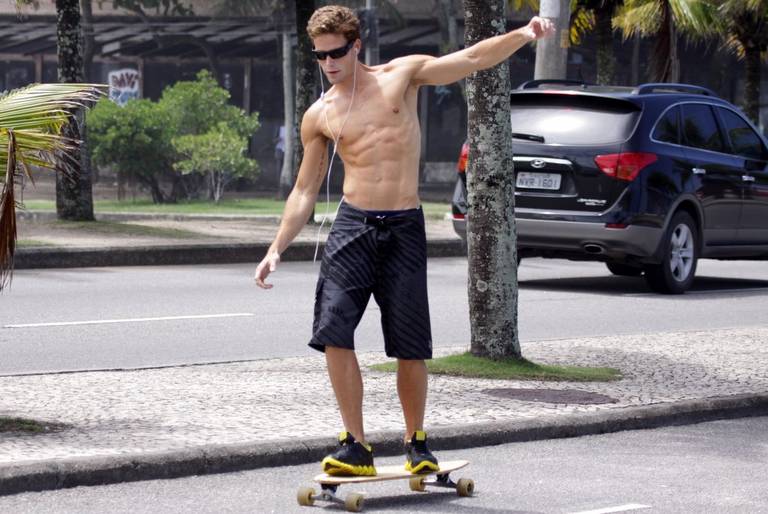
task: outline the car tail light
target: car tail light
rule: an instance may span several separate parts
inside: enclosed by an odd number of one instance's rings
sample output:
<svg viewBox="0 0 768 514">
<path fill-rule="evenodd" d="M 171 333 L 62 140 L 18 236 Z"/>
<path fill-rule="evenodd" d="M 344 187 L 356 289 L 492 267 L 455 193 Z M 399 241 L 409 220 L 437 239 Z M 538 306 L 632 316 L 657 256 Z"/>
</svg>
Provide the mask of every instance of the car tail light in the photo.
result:
<svg viewBox="0 0 768 514">
<path fill-rule="evenodd" d="M 466 215 L 461 213 L 453 213 L 453 215 L 452 215 L 454 220 L 464 220 L 466 217 Z"/>
<path fill-rule="evenodd" d="M 652 153 L 629 152 L 625 153 L 599 155 L 594 158 L 595 162 L 602 172 L 611 177 L 627 181 L 631 181 L 635 179 L 641 170 L 657 160 L 657 155 Z"/>
<path fill-rule="evenodd" d="M 467 164 L 469 147 L 467 143 L 463 143 L 460 154 L 457 168 L 459 173 L 465 173 Z"/>
</svg>

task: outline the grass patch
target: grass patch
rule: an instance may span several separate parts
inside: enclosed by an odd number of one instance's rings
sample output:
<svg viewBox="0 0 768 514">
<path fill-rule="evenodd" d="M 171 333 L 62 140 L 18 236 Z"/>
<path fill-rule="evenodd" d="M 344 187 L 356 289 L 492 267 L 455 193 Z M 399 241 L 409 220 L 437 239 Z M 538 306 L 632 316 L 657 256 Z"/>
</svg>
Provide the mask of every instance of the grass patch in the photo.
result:
<svg viewBox="0 0 768 514">
<path fill-rule="evenodd" d="M 433 374 L 478 378 L 518 380 L 571 381 L 587 382 L 604 381 L 613 381 L 621 378 L 621 374 L 617 369 L 589 367 L 540 365 L 527 360 L 506 359 L 499 361 L 478 357 L 468 353 L 447 356 L 426 361 L 429 372 Z M 396 361 L 370 366 L 374 370 L 387 372 L 396 371 L 397 365 Z"/>
<path fill-rule="evenodd" d="M 15 432 L 38 433 L 49 431 L 49 427 L 39 422 L 32 420 L 20 418 L 11 418 L 0 416 L 0 433 L 5 432 Z"/>
<path fill-rule="evenodd" d="M 45 241 L 30 239 L 18 239 L 17 242 L 17 247 L 22 248 L 38 247 L 55 246 L 50 243 Z"/>
<path fill-rule="evenodd" d="M 215 236 L 209 236 L 188 230 L 159 227 L 154 227 L 136 224 L 105 221 L 56 221 L 52 223 L 52 227 L 64 230 L 73 230 L 98 235 L 136 236 L 179 239 L 215 238 Z"/>
<path fill-rule="evenodd" d="M 109 200 L 96 200 L 93 205 L 96 213 L 156 213 L 179 214 L 252 214 L 281 215 L 285 205 L 285 201 L 268 198 L 251 198 L 249 199 L 225 199 L 218 204 L 208 201 L 184 201 L 173 204 L 155 204 L 148 200 L 123 201 Z M 425 216 L 432 219 L 442 219 L 446 213 L 451 211 L 449 203 L 429 202 L 423 202 Z M 24 205 L 26 209 L 32 210 L 55 211 L 55 200 L 28 200 Z M 325 201 L 316 203 L 316 213 L 325 212 L 326 206 Z M 337 200 L 332 199 L 330 211 L 334 213 Z"/>
</svg>

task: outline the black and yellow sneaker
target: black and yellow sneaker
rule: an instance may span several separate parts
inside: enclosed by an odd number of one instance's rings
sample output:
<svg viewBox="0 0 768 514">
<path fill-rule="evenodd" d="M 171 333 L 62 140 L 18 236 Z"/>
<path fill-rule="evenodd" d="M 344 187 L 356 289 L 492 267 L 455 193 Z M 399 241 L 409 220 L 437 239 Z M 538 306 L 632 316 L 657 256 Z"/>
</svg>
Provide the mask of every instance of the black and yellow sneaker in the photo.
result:
<svg viewBox="0 0 768 514">
<path fill-rule="evenodd" d="M 416 431 L 408 442 L 405 443 L 405 451 L 407 459 L 405 466 L 406 470 L 414 474 L 427 473 L 439 470 L 438 462 L 435 456 L 428 450 L 426 439 L 426 433 L 423 431 Z"/>
<path fill-rule="evenodd" d="M 356 441 L 354 437 L 348 432 L 341 432 L 339 436 L 339 440 L 341 447 L 335 452 L 325 457 L 322 462 L 322 468 L 325 473 L 336 476 L 376 476 L 376 470 L 373 463 L 373 452 L 371 446 Z"/>
</svg>

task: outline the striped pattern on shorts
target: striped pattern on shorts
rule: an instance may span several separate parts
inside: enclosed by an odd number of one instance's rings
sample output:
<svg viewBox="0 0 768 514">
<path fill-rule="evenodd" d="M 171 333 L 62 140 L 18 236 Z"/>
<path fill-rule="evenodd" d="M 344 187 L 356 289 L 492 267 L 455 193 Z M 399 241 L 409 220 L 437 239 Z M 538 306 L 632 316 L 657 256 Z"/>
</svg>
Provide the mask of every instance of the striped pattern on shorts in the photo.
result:
<svg viewBox="0 0 768 514">
<path fill-rule="evenodd" d="M 323 352 L 326 346 L 354 349 L 354 332 L 372 295 L 380 308 L 386 355 L 393 358 L 419 360 L 432 358 L 431 329 L 427 294 L 426 267 L 426 240 L 422 208 L 400 211 L 366 211 L 342 202 L 326 243 L 316 290 L 313 331 L 309 346 Z"/>
</svg>

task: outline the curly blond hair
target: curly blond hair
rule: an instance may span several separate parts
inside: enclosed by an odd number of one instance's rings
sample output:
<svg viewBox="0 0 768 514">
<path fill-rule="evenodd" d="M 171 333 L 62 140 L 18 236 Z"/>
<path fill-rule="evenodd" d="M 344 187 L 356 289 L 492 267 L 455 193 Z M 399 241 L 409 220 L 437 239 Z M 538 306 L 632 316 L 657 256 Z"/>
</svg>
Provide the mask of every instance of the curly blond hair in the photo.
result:
<svg viewBox="0 0 768 514">
<path fill-rule="evenodd" d="M 307 26 L 307 32 L 311 39 L 324 34 L 341 34 L 349 41 L 354 41 L 360 38 L 360 24 L 355 12 L 345 6 L 335 5 L 329 5 L 317 9 L 312 15 Z"/>
</svg>

